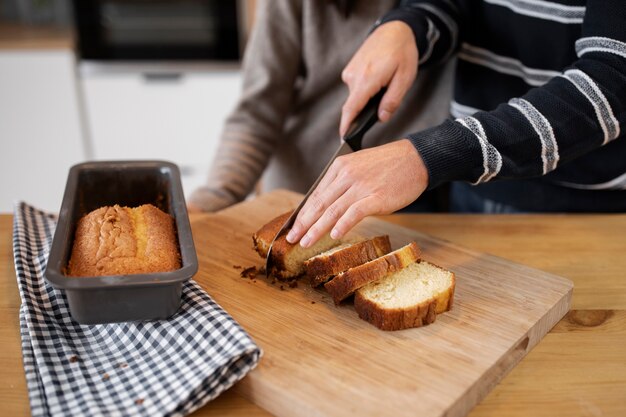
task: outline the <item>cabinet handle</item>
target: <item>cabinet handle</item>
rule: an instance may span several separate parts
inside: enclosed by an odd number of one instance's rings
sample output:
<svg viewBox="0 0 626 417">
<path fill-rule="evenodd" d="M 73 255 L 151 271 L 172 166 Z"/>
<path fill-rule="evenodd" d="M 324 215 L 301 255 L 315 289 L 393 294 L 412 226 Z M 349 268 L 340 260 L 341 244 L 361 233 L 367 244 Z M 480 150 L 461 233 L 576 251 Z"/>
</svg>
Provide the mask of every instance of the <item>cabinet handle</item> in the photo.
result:
<svg viewBox="0 0 626 417">
<path fill-rule="evenodd" d="M 183 74 L 179 72 L 175 73 L 165 73 L 157 72 L 153 73 L 142 73 L 145 83 L 177 83 L 181 82 L 183 78 Z"/>
</svg>

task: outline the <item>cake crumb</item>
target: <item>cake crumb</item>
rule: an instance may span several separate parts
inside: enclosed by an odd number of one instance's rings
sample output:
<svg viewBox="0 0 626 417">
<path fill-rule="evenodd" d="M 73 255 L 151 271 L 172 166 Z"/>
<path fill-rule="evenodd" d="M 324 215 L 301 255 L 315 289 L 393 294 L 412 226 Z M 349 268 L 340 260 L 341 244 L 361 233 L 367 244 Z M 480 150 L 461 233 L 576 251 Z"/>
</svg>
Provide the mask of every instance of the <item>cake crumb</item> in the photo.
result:
<svg viewBox="0 0 626 417">
<path fill-rule="evenodd" d="M 75 355 L 74 355 L 70 357 L 69 360 L 70 363 L 74 363 L 79 361 L 79 358 Z"/>
<path fill-rule="evenodd" d="M 105 381 L 109 379 L 109 375 L 108 373 L 104 373 L 103 376 L 103 380 L 105 380 Z"/>
<path fill-rule="evenodd" d="M 124 368 L 128 367 L 128 364 L 124 363 L 120 363 L 119 365 L 118 363 L 118 367 L 123 369 Z"/>
<path fill-rule="evenodd" d="M 135 404 L 140 405 L 142 405 L 144 401 L 144 399 L 143 398 L 139 398 L 135 400 Z"/>
<path fill-rule="evenodd" d="M 233 268 L 236 269 L 242 269 L 243 267 L 239 265 L 233 265 Z"/>
<path fill-rule="evenodd" d="M 243 278 L 248 278 L 252 279 L 256 277 L 258 273 L 258 271 L 256 267 L 254 266 L 243 269 L 240 274 L 240 276 Z"/>
<path fill-rule="evenodd" d="M 284 291 L 284 286 L 283 285 L 279 285 L 281 286 L 279 287 L 281 291 Z"/>
<path fill-rule="evenodd" d="M 315 301 L 311 301 L 311 304 L 316 304 L 316 302 Z"/>
</svg>

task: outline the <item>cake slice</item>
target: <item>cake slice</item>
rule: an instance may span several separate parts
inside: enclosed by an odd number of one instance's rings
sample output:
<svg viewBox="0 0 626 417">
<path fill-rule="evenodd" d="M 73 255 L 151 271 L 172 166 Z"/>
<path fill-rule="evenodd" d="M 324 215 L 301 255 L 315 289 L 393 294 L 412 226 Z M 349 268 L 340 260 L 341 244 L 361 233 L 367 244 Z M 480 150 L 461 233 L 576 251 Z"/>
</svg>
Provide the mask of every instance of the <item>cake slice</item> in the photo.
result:
<svg viewBox="0 0 626 417">
<path fill-rule="evenodd" d="M 304 267 L 305 273 L 312 287 L 316 287 L 327 282 L 334 276 L 351 268 L 365 263 L 382 256 L 390 252 L 391 248 L 389 236 L 385 235 L 354 243 L 349 243 L 341 245 L 315 256 L 304 262 Z"/>
<path fill-rule="evenodd" d="M 281 280 L 289 280 L 297 277 L 303 274 L 304 270 L 304 262 L 310 258 L 341 244 L 341 240 L 334 240 L 327 234 L 311 247 L 307 248 L 302 248 L 298 243 L 292 244 L 286 240 L 286 236 L 289 230 L 286 230 L 276 239 L 272 248 L 271 255 L 272 268 L 268 273 Z M 276 234 L 291 214 L 291 212 L 287 212 L 277 217 L 265 225 L 253 235 L 253 239 L 254 247 L 261 257 L 265 259 L 273 239 Z"/>
<path fill-rule="evenodd" d="M 397 250 L 378 258 L 347 270 L 337 275 L 324 285 L 336 304 L 353 294 L 358 289 L 372 282 L 379 280 L 392 273 L 400 270 L 419 259 L 420 255 L 420 250 L 415 241 Z"/>
<path fill-rule="evenodd" d="M 398 330 L 430 324 L 435 321 L 436 315 L 449 310 L 452 306 L 455 287 L 455 277 L 453 273 L 428 262 L 422 261 L 413 263 L 401 270 L 360 288 L 355 294 L 354 305 L 359 317 L 383 330 Z"/>
</svg>

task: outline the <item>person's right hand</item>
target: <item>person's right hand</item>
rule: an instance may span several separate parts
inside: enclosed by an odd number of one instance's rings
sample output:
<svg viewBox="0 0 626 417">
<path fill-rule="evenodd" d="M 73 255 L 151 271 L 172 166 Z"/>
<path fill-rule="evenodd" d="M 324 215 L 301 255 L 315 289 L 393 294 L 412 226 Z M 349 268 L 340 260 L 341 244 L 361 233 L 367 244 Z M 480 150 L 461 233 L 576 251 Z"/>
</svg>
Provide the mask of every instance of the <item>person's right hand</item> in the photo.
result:
<svg viewBox="0 0 626 417">
<path fill-rule="evenodd" d="M 392 115 L 396 111 L 405 95 L 417 76 L 418 62 L 418 54 L 414 34 L 408 25 L 400 21 L 391 21 L 380 26 L 369 36 L 342 72 L 342 79 L 349 89 L 349 95 L 342 108 L 340 127 L 340 136 L 344 136 L 350 124 L 363 108 L 371 97 L 375 95 L 381 88 L 387 86 L 387 91 L 381 101 L 378 112 L 378 118 L 383 122 L 388 121 Z"/>
</svg>

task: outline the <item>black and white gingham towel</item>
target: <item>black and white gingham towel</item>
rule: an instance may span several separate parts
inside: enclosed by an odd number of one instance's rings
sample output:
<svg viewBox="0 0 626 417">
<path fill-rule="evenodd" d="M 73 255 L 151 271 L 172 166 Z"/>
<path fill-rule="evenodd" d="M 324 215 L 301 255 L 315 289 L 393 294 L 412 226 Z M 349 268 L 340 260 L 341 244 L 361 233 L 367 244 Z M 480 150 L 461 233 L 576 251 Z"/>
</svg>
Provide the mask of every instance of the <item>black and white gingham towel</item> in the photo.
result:
<svg viewBox="0 0 626 417">
<path fill-rule="evenodd" d="M 64 293 L 51 287 L 43 278 L 56 221 L 54 217 L 22 203 L 15 207 L 13 241 L 16 273 L 22 302 L 20 313 L 23 357 L 32 415 L 57 415 L 121 416 L 130 415 L 186 415 L 207 403 L 246 375 L 258 362 L 262 352 L 243 329 L 192 280 L 184 285 L 180 310 L 169 320 L 101 325 L 80 325 L 71 319 Z"/>
</svg>

